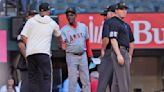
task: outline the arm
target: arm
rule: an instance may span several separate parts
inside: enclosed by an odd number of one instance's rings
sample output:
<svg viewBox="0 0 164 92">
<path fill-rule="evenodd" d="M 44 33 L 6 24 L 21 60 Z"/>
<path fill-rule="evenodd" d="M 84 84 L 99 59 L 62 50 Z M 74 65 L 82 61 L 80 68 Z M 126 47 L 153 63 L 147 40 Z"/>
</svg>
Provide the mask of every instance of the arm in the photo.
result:
<svg viewBox="0 0 164 92">
<path fill-rule="evenodd" d="M 129 32 L 130 43 L 129 46 L 130 46 L 129 48 L 129 52 L 130 64 L 132 62 L 132 58 L 134 49 L 134 38 L 133 34 L 129 25 L 128 24 Z"/>
<path fill-rule="evenodd" d="M 18 43 L 18 47 L 21 54 L 25 59 L 27 63 L 26 53 L 26 49 L 27 37 L 26 37 L 22 35 L 21 36 Z"/>
<path fill-rule="evenodd" d="M 130 63 L 132 62 L 132 58 L 134 49 L 134 42 L 131 42 L 130 45 L 129 51 Z"/>
<path fill-rule="evenodd" d="M 23 28 L 23 29 L 18 37 L 18 42 L 19 40 L 18 44 L 18 47 L 22 56 L 25 58 L 25 59 L 27 63 L 26 54 L 26 46 L 28 34 L 28 30 L 30 29 L 30 21 L 27 21 Z M 21 39 L 19 39 L 19 38 L 20 38 Z"/>
<path fill-rule="evenodd" d="M 24 43 L 20 41 L 19 43 L 18 41 L 18 47 L 20 51 L 20 52 L 23 56 L 25 59 L 26 56 L 25 51 L 26 53 L 26 48 Z"/>
<path fill-rule="evenodd" d="M 23 35 L 21 35 L 21 40 L 26 46 L 27 42 L 27 37 L 26 37 Z"/>
<path fill-rule="evenodd" d="M 85 25 L 86 31 L 86 35 L 85 36 L 86 40 L 86 44 L 87 56 L 89 57 L 90 61 L 93 56 L 92 50 L 90 44 L 89 35 L 87 27 Z"/>
<path fill-rule="evenodd" d="M 59 49 L 63 48 L 62 47 L 62 41 L 61 32 L 59 26 L 55 21 L 54 23 L 54 35 L 57 39 L 59 43 L 58 46 Z"/>
<path fill-rule="evenodd" d="M 86 40 L 87 53 L 87 54 L 89 58 L 93 57 L 92 49 L 91 48 L 89 39 Z"/>
<path fill-rule="evenodd" d="M 122 65 L 125 63 L 124 60 L 124 59 L 120 51 L 117 40 L 115 39 L 111 39 L 111 43 L 115 53 L 116 53 L 117 59 L 119 64 Z"/>
<path fill-rule="evenodd" d="M 101 58 L 104 56 L 106 48 L 109 42 L 109 29 L 108 31 L 109 27 L 108 20 L 106 20 L 103 25 L 102 34 L 102 43 L 101 54 Z"/>
<path fill-rule="evenodd" d="M 124 59 L 120 51 L 119 47 L 118 43 L 119 44 L 117 40 L 119 32 L 119 30 L 117 26 L 117 23 L 113 21 L 110 25 L 109 30 L 109 35 L 111 43 L 113 49 L 116 54 L 117 58 L 119 64 L 122 65 L 125 63 Z"/>
<path fill-rule="evenodd" d="M 28 20 L 25 24 L 22 31 L 21 30 L 20 36 L 22 41 L 23 41 L 26 45 L 27 39 L 30 34 L 29 34 L 31 30 L 31 26 L 32 26 L 31 22 Z"/>
<path fill-rule="evenodd" d="M 66 35 L 63 27 L 61 30 L 61 36 L 60 41 L 61 39 L 60 43 L 61 47 L 62 50 L 66 50 L 66 41 L 67 43 Z"/>
<path fill-rule="evenodd" d="M 58 48 L 61 49 L 62 49 L 62 46 L 63 42 L 61 36 L 57 37 L 56 37 L 59 42 Z"/>
<path fill-rule="evenodd" d="M 109 42 L 109 38 L 105 37 L 102 39 L 102 44 L 101 53 L 101 57 L 103 57 L 105 53 L 106 48 Z"/>
<path fill-rule="evenodd" d="M 26 61 L 27 61 L 26 56 L 26 46 L 29 33 L 28 31 L 30 31 L 30 21 L 27 21 L 23 28 L 23 29 L 20 34 L 20 39 L 17 40 L 19 40 L 18 45 L 21 55 L 22 54 Z"/>
</svg>

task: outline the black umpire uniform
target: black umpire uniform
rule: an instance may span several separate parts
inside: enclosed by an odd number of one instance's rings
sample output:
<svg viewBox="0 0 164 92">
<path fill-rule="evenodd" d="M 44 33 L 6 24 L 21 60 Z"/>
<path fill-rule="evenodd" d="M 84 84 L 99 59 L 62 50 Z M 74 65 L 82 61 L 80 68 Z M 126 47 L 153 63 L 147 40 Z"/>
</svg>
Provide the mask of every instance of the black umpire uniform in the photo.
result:
<svg viewBox="0 0 164 92">
<path fill-rule="evenodd" d="M 102 57 L 101 62 L 99 69 L 99 77 L 98 81 L 99 79 L 97 90 L 97 92 L 105 92 L 108 84 L 109 86 L 109 90 L 111 90 L 112 83 L 113 73 L 114 69 L 113 71 L 113 63 L 111 57 L 111 44 L 110 39 L 106 47 L 104 56 Z M 110 19 L 106 19 L 108 20 L 105 20 L 103 27 L 102 34 L 102 39 L 107 38 L 109 39 L 109 29 Z M 109 12 L 114 13 L 115 11 L 115 5 L 112 5 L 108 7 L 106 12 Z M 113 17 L 112 15 L 111 17 Z"/>
<path fill-rule="evenodd" d="M 129 25 L 123 21 L 123 20 L 118 17 L 115 17 L 111 18 L 109 26 L 109 32 L 110 30 L 109 36 L 112 42 L 112 39 L 116 39 L 117 43 L 118 43 L 118 47 L 122 56 L 124 60 L 124 64 L 122 65 L 118 63 L 118 57 L 115 51 L 113 50 L 115 49 L 112 49 L 111 57 L 113 62 L 114 72 L 112 88 L 112 92 L 129 92 L 130 80 L 130 59 L 128 50 L 130 46 L 130 43 L 134 41 L 134 38 L 131 30 Z M 118 6 L 116 7 L 121 7 L 120 9 L 124 8 L 125 7 L 126 9 L 126 6 L 125 6 L 121 5 L 123 6 Z M 119 5 L 121 4 L 116 4 Z M 113 44 L 111 45 L 113 46 Z M 113 48 L 115 47 L 111 47 Z"/>
</svg>

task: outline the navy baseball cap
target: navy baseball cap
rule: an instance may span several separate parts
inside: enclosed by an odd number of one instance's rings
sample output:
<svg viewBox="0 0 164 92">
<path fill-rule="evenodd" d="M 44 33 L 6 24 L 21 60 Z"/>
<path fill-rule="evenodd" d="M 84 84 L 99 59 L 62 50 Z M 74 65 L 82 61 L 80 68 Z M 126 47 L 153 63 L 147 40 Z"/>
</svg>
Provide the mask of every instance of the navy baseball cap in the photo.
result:
<svg viewBox="0 0 164 92">
<path fill-rule="evenodd" d="M 39 11 L 41 11 L 41 12 L 50 10 L 51 7 L 50 6 L 48 3 L 41 3 L 39 6 Z"/>
<path fill-rule="evenodd" d="M 69 7 L 68 9 L 67 7 L 65 14 L 69 13 L 70 12 L 74 14 L 76 14 L 76 9 L 71 7 Z"/>
<path fill-rule="evenodd" d="M 111 5 L 106 8 L 105 9 L 101 14 L 100 12 L 100 15 L 105 16 L 107 16 L 107 14 L 109 11 L 114 12 L 115 12 L 116 6 L 117 5 Z"/>
<path fill-rule="evenodd" d="M 111 12 L 115 12 L 116 8 L 116 4 L 112 5 L 107 8 L 108 13 L 110 10 Z"/>
<path fill-rule="evenodd" d="M 116 9 L 128 9 L 128 7 L 124 2 L 120 2 L 116 4 Z"/>
<path fill-rule="evenodd" d="M 100 15 L 105 16 L 107 16 L 107 11 L 108 13 L 107 9 L 108 8 L 104 9 L 104 11 L 100 13 Z"/>
</svg>

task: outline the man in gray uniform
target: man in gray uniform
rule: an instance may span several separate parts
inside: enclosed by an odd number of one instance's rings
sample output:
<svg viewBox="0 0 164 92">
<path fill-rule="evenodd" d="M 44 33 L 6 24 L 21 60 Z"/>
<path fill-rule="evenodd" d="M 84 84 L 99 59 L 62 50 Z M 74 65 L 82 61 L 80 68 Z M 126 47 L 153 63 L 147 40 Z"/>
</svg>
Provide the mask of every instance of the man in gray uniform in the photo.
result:
<svg viewBox="0 0 164 92">
<path fill-rule="evenodd" d="M 121 2 L 116 4 L 116 8 L 115 13 L 116 11 L 116 17 L 112 17 L 110 20 L 109 29 L 109 35 L 112 46 L 113 51 L 112 49 L 111 57 L 113 62 L 114 70 L 114 74 L 113 79 L 112 88 L 111 92 L 130 92 L 130 67 L 131 59 L 133 52 L 133 46 L 134 38 L 131 30 L 129 25 L 122 20 L 126 17 L 128 7 L 123 3 Z"/>
<path fill-rule="evenodd" d="M 86 50 L 86 42 L 89 38 L 89 37 L 86 25 L 82 23 L 76 21 L 76 10 L 73 8 L 68 8 L 65 13 L 66 13 L 66 16 L 69 23 L 64 26 L 61 30 L 61 33 L 62 39 L 66 44 L 66 59 L 68 70 L 69 89 L 69 92 L 76 92 L 77 78 L 77 71 L 79 71 L 80 77 L 82 84 L 82 92 L 90 92 L 90 84 L 89 75 L 88 64 Z"/>
</svg>

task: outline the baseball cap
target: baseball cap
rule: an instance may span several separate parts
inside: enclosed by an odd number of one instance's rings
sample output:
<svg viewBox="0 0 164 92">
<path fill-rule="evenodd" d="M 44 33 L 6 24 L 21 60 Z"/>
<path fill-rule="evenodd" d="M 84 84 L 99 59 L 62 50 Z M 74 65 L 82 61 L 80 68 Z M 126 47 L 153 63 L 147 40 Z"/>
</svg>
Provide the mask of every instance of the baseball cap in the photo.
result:
<svg viewBox="0 0 164 92">
<path fill-rule="evenodd" d="M 107 9 L 108 8 L 104 9 L 104 11 L 100 13 L 100 15 L 105 16 L 107 16 L 107 11 L 108 13 Z"/>
<path fill-rule="evenodd" d="M 116 4 L 112 5 L 107 8 L 107 11 L 115 12 L 116 8 Z"/>
<path fill-rule="evenodd" d="M 75 8 L 69 7 L 68 9 L 67 7 L 65 14 L 69 13 L 70 12 L 76 14 L 76 12 Z"/>
<path fill-rule="evenodd" d="M 128 5 L 127 7 L 126 4 L 124 2 L 120 2 L 116 4 L 116 9 L 128 9 Z"/>
<path fill-rule="evenodd" d="M 107 16 L 107 14 L 109 11 L 114 12 L 115 12 L 116 7 L 115 3 L 114 5 L 111 5 L 104 9 L 104 11 L 100 13 L 100 15 L 105 16 Z"/>
<path fill-rule="evenodd" d="M 39 11 L 41 11 L 41 12 L 50 10 L 51 7 L 50 6 L 48 3 L 41 3 L 39 6 Z"/>
</svg>

